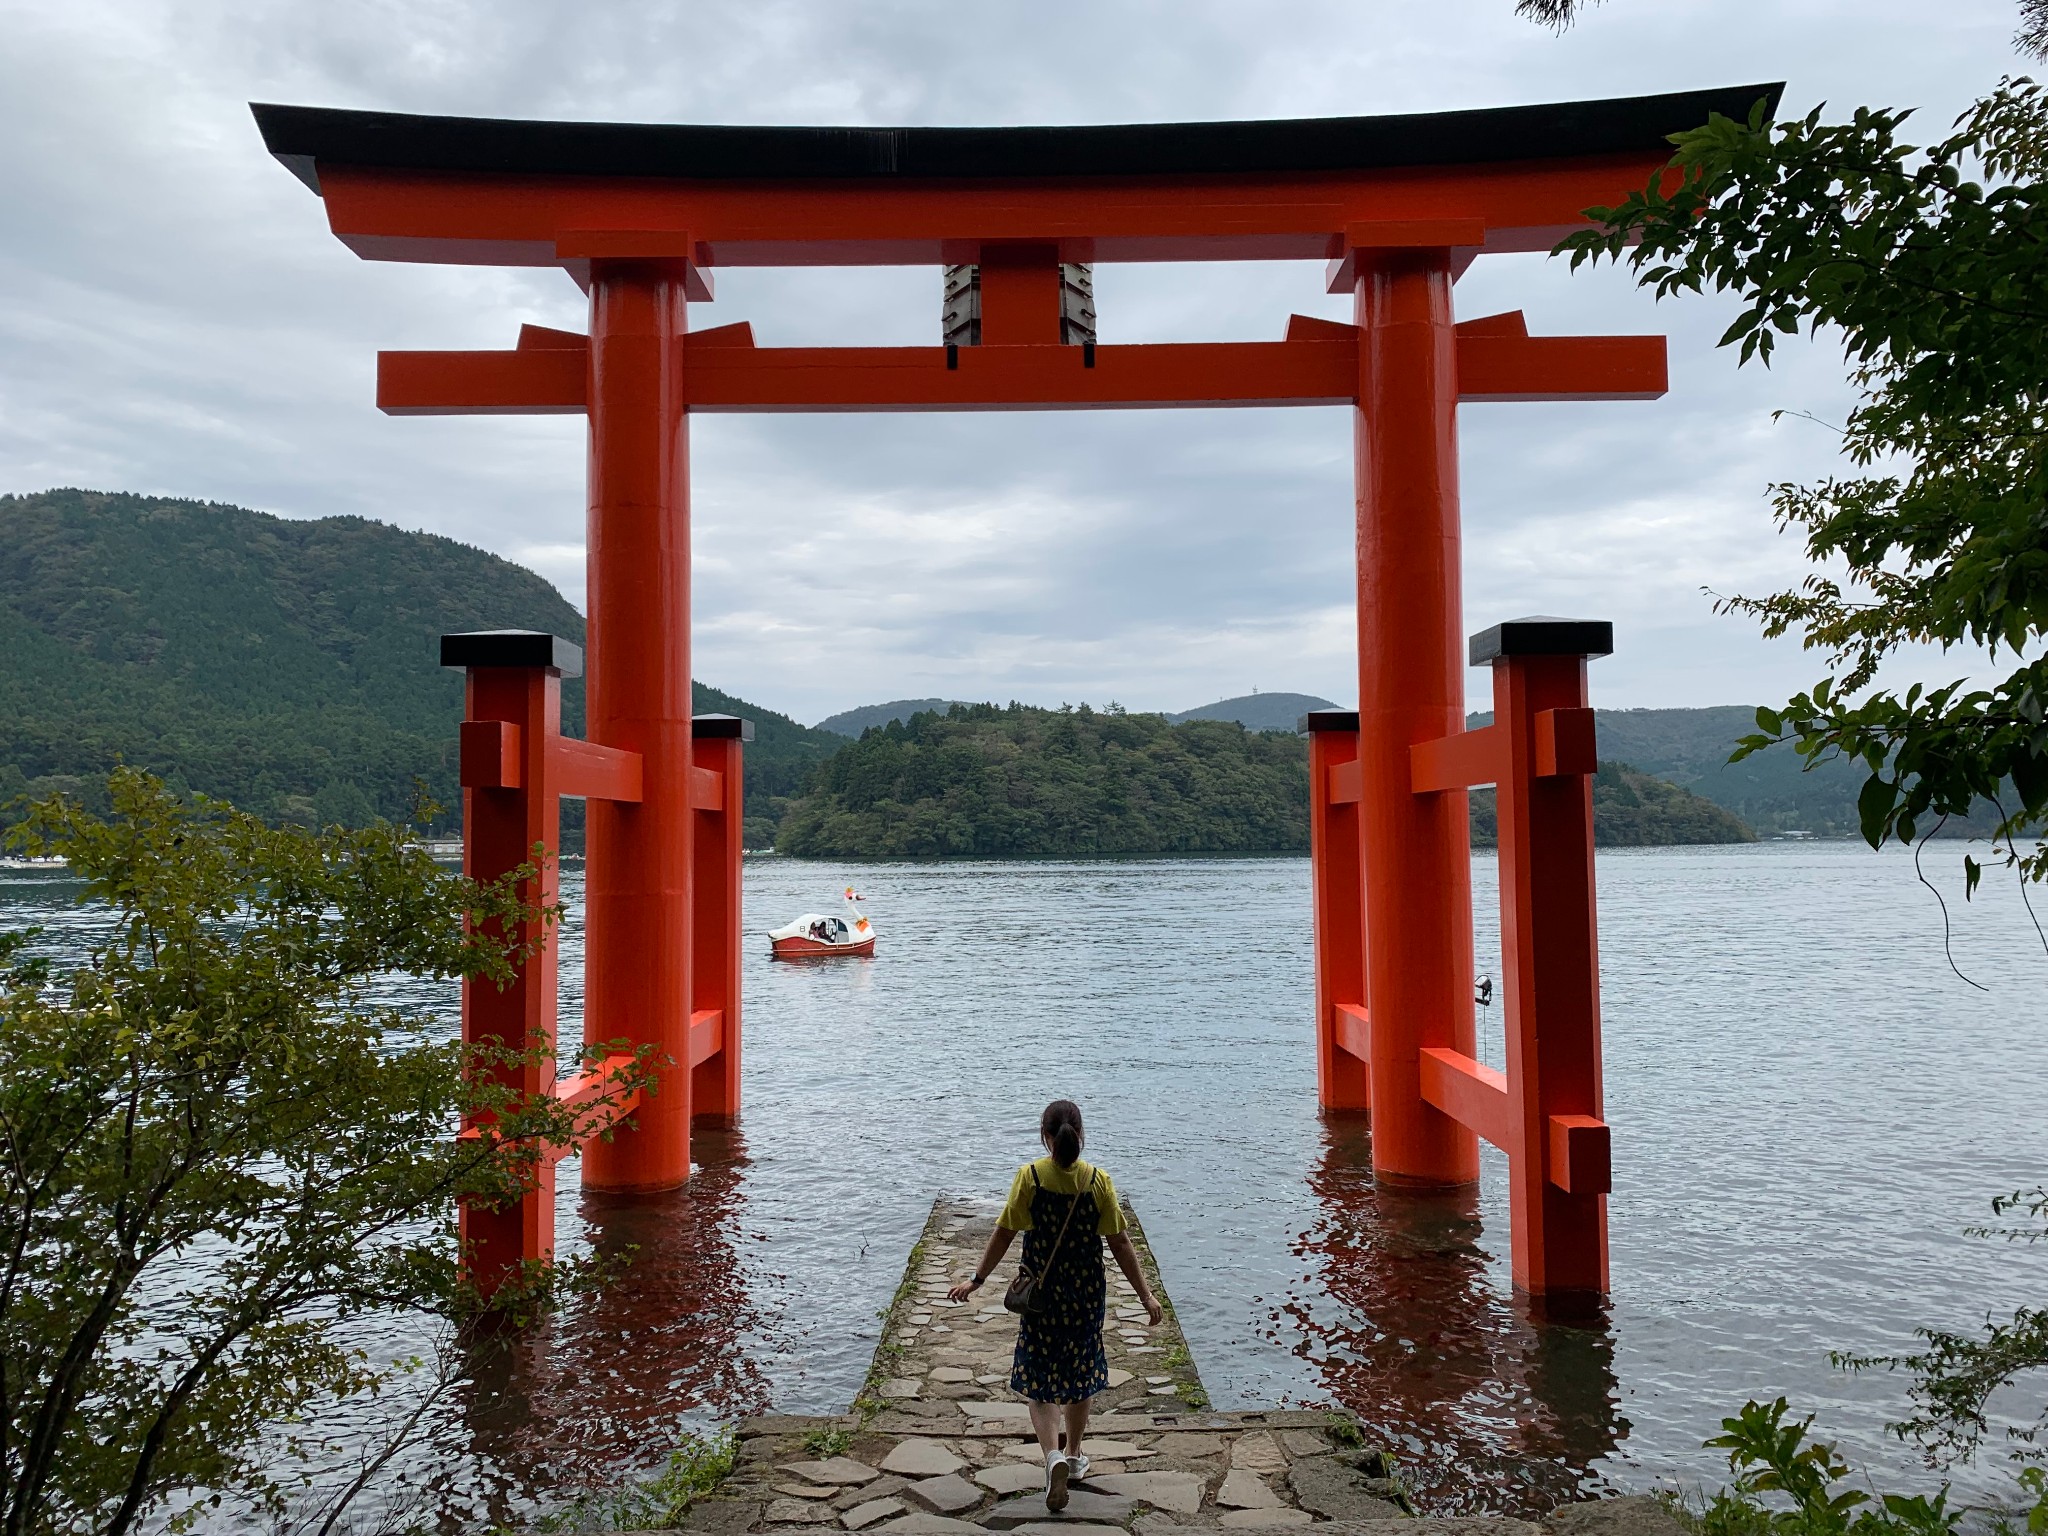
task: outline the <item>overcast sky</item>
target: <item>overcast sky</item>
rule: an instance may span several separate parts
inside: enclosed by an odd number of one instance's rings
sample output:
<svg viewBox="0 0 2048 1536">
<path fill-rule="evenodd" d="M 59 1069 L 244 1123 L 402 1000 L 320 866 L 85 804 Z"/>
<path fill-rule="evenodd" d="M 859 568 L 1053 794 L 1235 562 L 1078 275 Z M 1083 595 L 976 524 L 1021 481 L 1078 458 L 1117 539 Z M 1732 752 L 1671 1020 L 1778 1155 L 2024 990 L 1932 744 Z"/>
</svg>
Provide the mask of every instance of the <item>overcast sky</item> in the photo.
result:
<svg viewBox="0 0 2048 1536">
<path fill-rule="evenodd" d="M 1918 106 L 1928 135 L 2017 62 L 2007 0 L 1610 0 L 1562 38 L 1515 18 L 1511 0 L 1108 0 L 995 5 L 974 0 L 582 0 L 324 0 L 231 4 L 162 0 L 0 0 L 0 491 L 75 485 L 228 501 L 296 518 L 359 513 L 473 542 L 535 568 L 582 601 L 583 422 L 567 418 L 384 418 L 372 404 L 376 349 L 508 346 L 523 320 L 583 330 L 583 299 L 565 275 L 362 263 L 327 234 L 321 204 L 262 151 L 249 100 L 495 116 L 732 123 L 1027 124 L 1391 113 L 1631 94 L 1786 78 L 1788 113 L 1819 103 Z M 1349 412 L 1318 410 L 697 419 L 693 427 L 698 677 L 806 721 L 858 703 L 925 694 L 1177 709 L 1256 688 L 1355 698 Z M 1790 345 L 1768 374 L 1712 347 L 1730 311 L 1712 300 L 1652 304 L 1623 276 L 1523 256 L 1484 258 L 1458 284 L 1461 316 L 1522 307 L 1536 333 L 1663 331 L 1671 337 L 1671 394 L 1661 402 L 1462 407 L 1467 630 L 1529 612 L 1612 618 L 1619 653 L 1593 671 L 1597 703 L 1646 706 L 1775 700 L 1816 676 L 1813 659 L 1714 613 L 1703 590 L 1760 591 L 1797 577 L 1798 545 L 1772 531 L 1766 487 L 1830 469 L 1833 432 L 1781 409 L 1839 422 L 1847 399 L 1837 345 Z M 1290 311 L 1348 318 L 1346 301 L 1321 294 L 1320 264 L 1098 267 L 1102 340 L 1278 339 Z M 762 344 L 936 342 L 940 277 L 934 268 L 846 272 L 726 271 L 695 325 L 751 321 Z M 1907 676 L 1954 676 L 1965 660 L 1930 657 Z"/>
</svg>

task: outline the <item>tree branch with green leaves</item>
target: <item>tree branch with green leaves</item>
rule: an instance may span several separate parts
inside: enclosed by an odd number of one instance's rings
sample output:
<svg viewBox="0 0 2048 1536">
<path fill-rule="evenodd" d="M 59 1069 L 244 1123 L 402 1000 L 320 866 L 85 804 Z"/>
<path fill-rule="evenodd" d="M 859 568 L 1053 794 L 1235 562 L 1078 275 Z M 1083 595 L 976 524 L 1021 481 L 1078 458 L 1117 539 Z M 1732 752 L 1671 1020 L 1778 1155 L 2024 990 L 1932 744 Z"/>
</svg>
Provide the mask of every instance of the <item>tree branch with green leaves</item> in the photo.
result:
<svg viewBox="0 0 2048 1536">
<path fill-rule="evenodd" d="M 2048 99 L 2031 80 L 2009 79 L 1961 116 L 1947 136 L 1924 148 L 1903 140 L 1907 112 L 1859 108 L 1845 121 L 1770 122 L 1761 102 L 1744 123 L 1720 117 L 1675 138 L 1672 162 L 1621 206 L 1588 210 L 1595 225 L 1560 244 L 1574 262 L 1625 261 L 1659 297 L 1711 291 L 1733 294 L 1742 307 L 1720 342 L 1767 366 L 1781 338 L 1828 331 L 1841 337 L 1858 395 L 1841 440 L 1853 474 L 1773 489 L 1779 526 L 1800 533 L 1815 569 L 1793 590 L 1721 600 L 1721 609 L 1757 618 L 1767 636 L 1797 635 L 1827 660 L 1827 675 L 1778 709 L 1762 709 L 1735 758 L 1787 744 L 1810 764 L 1843 757 L 1865 769 L 1858 817 L 1872 847 L 1925 838 L 1942 819 L 1992 807 L 1996 852 L 2028 882 L 2048 877 L 2048 351 Z M 1975 1335 L 1923 1329 L 1921 1350 L 1893 1357 L 1837 1357 L 1838 1364 L 1910 1371 L 1913 1414 L 1891 1427 L 1941 1461 L 1969 1458 L 1992 1430 L 1991 1398 L 2048 1370 L 2048 1313 L 2026 1307 Z M 1811 1472 L 1813 1501 L 1777 1482 L 1739 1483 L 1722 1513 L 1733 1523 L 1751 1494 L 1793 1491 L 1804 1530 L 1835 1529 L 1850 1517 L 1818 1495 L 1842 1470 L 1813 1463 L 1778 1404 L 1728 1422 L 1732 1465 Z M 2003 677 L 1900 690 L 1884 686 L 1884 668 L 1904 647 L 1981 648 Z M 2024 1467 L 2031 1526 L 2048 1533 L 2041 1468 Z M 2037 1453 L 2042 1417 L 2009 1427 L 2009 1447 L 2022 1461 Z M 1944 1511 L 1886 1502 L 1881 1518 L 1927 1529 Z M 1994 1201 L 1995 1214 L 2042 1218 L 2039 1191 Z M 1982 866 L 1965 858 L 1965 894 L 1975 891 Z M 2039 1227 L 2018 1226 L 2003 1235 L 2039 1237 Z"/>
<path fill-rule="evenodd" d="M 190 1520 L 196 1499 L 239 1497 L 278 1508 L 281 1467 L 308 1449 L 303 1424 L 316 1405 L 377 1388 L 393 1373 L 350 1342 L 350 1324 L 371 1314 L 405 1310 L 470 1320 L 480 1304 L 462 1278 L 455 1215 L 459 1199 L 499 1202 L 524 1193 L 543 1148 L 572 1145 L 587 1114 L 508 1090 L 503 1067 L 551 1047 L 466 1049 L 432 1006 L 389 1003 L 393 975 L 506 985 L 554 914 L 531 904 L 532 865 L 485 884 L 440 868 L 401 828 L 279 829 L 214 802 L 182 799 L 146 775 L 123 769 L 108 784 L 113 813 L 101 818 L 60 797 L 34 804 L 6 837 L 24 853 L 62 856 L 100 914 L 86 962 L 61 973 L 28 933 L 0 936 L 0 1536 L 66 1531 L 119 1536 L 149 1519 Z M 618 1096 L 649 1085 L 637 1069 L 617 1080 Z M 504 1306 L 531 1309 L 531 1286 L 506 1293 Z M 457 1138 L 460 1125 L 491 1122 L 491 1137 Z"/>
<path fill-rule="evenodd" d="M 1559 32 L 1566 30 L 1600 0 L 1517 0 L 1516 14 Z M 2014 45 L 2020 52 L 2036 58 L 2048 58 L 2048 0 L 2019 0 L 2020 26 L 2013 39 Z"/>
<path fill-rule="evenodd" d="M 1912 842 L 1941 820 L 1993 807 L 1996 852 L 2031 881 L 2048 877 L 2048 659 L 2048 315 L 2048 102 L 2033 81 L 2012 79 L 1974 106 L 1945 138 L 1924 148 L 1903 141 L 1907 112 L 1859 108 L 1844 122 L 1826 122 L 1820 109 L 1787 123 L 1771 123 L 1761 102 L 1746 123 L 1720 117 L 1675 139 L 1671 165 L 1620 206 L 1588 210 L 1595 225 L 1560 244 L 1575 266 L 1604 259 L 1626 262 L 1659 297 L 1713 291 L 1735 294 L 1742 307 L 1720 342 L 1767 366 L 1781 337 L 1829 331 L 1841 337 L 1859 397 L 1843 429 L 1842 451 L 1855 473 L 1773 490 L 1779 526 L 1800 533 L 1816 569 L 1790 591 L 1722 599 L 1720 609 L 1757 618 L 1767 636 L 1795 634 L 1827 660 L 1828 674 L 1780 708 L 1763 710 L 1736 757 L 1788 742 L 1807 762 L 1851 758 L 1868 771 L 1859 809 L 1867 840 Z M 1992 681 L 1899 691 L 1883 686 L 1883 668 L 1904 646 L 1979 647 L 2007 673 Z M 1966 860 L 1967 892 L 1981 868 Z"/>
</svg>

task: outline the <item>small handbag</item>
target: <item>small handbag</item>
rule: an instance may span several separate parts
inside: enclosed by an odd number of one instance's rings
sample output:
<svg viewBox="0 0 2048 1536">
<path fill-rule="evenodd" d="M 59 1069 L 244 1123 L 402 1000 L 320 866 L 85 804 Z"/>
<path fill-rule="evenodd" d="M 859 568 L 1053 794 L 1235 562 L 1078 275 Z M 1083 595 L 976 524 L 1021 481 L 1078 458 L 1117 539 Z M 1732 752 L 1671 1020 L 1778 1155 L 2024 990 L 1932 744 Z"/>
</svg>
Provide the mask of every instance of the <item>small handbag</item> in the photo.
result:
<svg viewBox="0 0 2048 1536">
<path fill-rule="evenodd" d="M 1022 1315 L 1036 1315 L 1042 1310 L 1043 1302 L 1040 1292 L 1041 1280 L 1051 1271 L 1083 1193 L 1093 1195 L 1099 1170 L 1091 1170 L 1090 1182 L 1084 1191 L 1076 1192 L 1052 1249 L 1046 1260 L 1043 1274 L 1034 1274 L 1020 1263 L 1019 1269 L 1006 1291 L 1003 1304 L 1007 1310 Z M 1037 1184 L 1037 1175 L 1033 1169 L 1033 1182 Z"/>
</svg>

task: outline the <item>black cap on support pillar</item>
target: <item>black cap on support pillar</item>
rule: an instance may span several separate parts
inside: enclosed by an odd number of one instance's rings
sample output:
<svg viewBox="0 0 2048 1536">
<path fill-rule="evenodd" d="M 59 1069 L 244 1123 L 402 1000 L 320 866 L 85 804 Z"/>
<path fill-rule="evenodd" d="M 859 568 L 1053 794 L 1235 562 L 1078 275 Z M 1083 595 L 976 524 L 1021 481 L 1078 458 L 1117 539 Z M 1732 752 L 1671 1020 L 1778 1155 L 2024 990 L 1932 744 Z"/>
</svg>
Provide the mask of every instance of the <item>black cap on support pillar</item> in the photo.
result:
<svg viewBox="0 0 2048 1536">
<path fill-rule="evenodd" d="M 1468 644 L 1468 661 L 1473 668 L 1516 656 L 1568 656 L 1602 657 L 1613 653 L 1613 624 L 1608 621 L 1578 620 L 1547 616 L 1530 616 L 1501 623 L 1470 637 Z"/>
<path fill-rule="evenodd" d="M 583 675 L 583 652 L 577 645 L 552 633 L 523 630 L 494 630 L 445 634 L 440 637 L 440 666 L 454 668 L 509 667 L 552 669 L 567 678 Z"/>
<path fill-rule="evenodd" d="M 1359 715 L 1357 711 L 1332 709 L 1307 712 L 1297 719 L 1297 733 L 1342 732 L 1356 732 L 1359 728 Z"/>
<path fill-rule="evenodd" d="M 743 718 L 721 713 L 694 714 L 692 721 L 692 737 L 697 740 L 714 739 L 737 739 L 743 743 L 753 741 L 755 733 L 754 723 Z"/>
</svg>

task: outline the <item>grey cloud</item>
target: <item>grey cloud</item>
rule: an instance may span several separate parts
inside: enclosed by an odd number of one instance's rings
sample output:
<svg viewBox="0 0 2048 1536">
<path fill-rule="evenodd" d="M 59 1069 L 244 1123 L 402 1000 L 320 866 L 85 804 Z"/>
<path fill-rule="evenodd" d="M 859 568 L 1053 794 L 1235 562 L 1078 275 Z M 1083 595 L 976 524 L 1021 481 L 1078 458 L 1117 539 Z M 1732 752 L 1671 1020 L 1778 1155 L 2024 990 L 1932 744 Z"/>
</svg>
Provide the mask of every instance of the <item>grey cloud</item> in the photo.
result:
<svg viewBox="0 0 2048 1536">
<path fill-rule="evenodd" d="M 930 1 L 726 0 L 710 4 L 209 4 L 87 0 L 60 9 L 13 0 L 0 15 L 0 488 L 72 483 L 221 498 L 301 517 L 354 512 L 447 533 L 528 561 L 580 598 L 582 426 L 564 419 L 384 419 L 371 403 L 378 347 L 506 345 L 522 320 L 581 328 L 581 298 L 561 276 L 358 263 L 326 233 L 320 204 L 263 154 L 244 105 L 250 98 L 487 115 L 754 122 L 1074 122 L 1421 110 L 1791 77 L 1787 103 L 1920 102 L 1940 122 L 2012 64 L 2005 0 L 1949 5 L 1935 23 L 1922 1 L 1614 0 L 1561 40 L 1514 18 L 1510 0 L 1403 7 L 1332 3 L 959 6 Z M 697 673 L 804 719 L 877 698 L 947 693 L 1174 708 L 1256 687 L 1352 694 L 1351 440 L 1345 411 L 700 419 L 694 426 Z M 1833 450 L 1822 428 L 1769 417 L 1779 407 L 1839 420 L 1846 398 L 1832 345 L 1794 350 L 1768 374 L 1713 351 L 1727 309 L 1709 300 L 1654 306 L 1623 277 L 1526 257 L 1488 259 L 1460 282 L 1461 314 L 1522 307 L 1538 332 L 1661 331 L 1672 336 L 1673 393 L 1658 403 L 1471 407 L 1462 413 L 1468 627 L 1529 610 L 1613 616 L 1622 647 L 1594 676 L 1605 704 L 1705 703 L 1766 697 L 1809 680 L 1811 661 L 1713 613 L 1701 589 L 1750 590 L 1797 575 L 1797 546 L 1771 533 L 1765 486 L 1826 472 Z M 1344 317 L 1307 265 L 1101 269 L 1098 290 L 1105 340 L 1275 337 L 1290 311 Z M 763 342 L 909 342 L 936 332 L 937 273 L 725 272 L 700 324 L 750 319 Z M 1927 658 L 1928 676 L 1964 671 L 1964 659 Z"/>
</svg>

